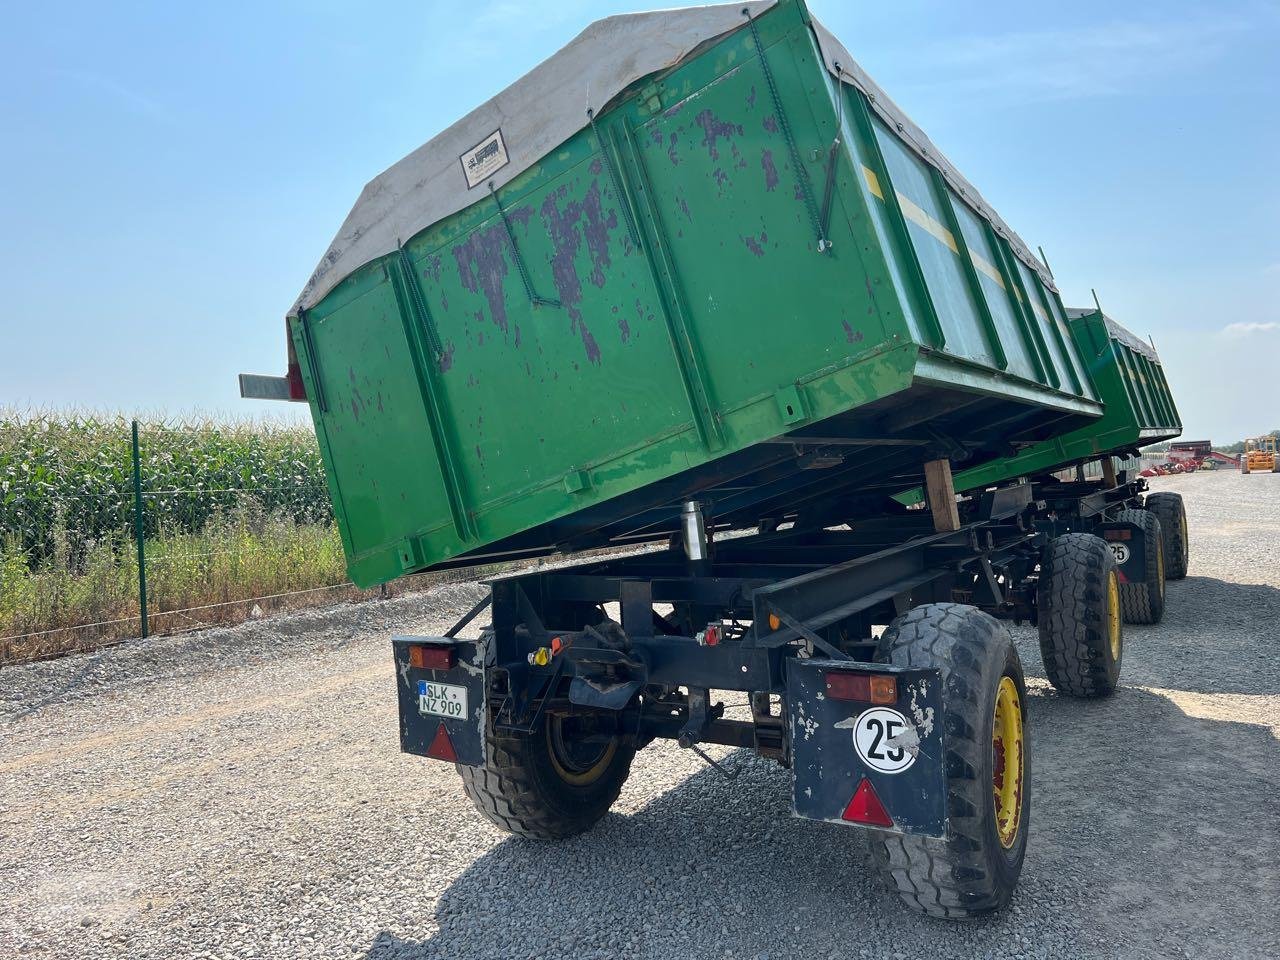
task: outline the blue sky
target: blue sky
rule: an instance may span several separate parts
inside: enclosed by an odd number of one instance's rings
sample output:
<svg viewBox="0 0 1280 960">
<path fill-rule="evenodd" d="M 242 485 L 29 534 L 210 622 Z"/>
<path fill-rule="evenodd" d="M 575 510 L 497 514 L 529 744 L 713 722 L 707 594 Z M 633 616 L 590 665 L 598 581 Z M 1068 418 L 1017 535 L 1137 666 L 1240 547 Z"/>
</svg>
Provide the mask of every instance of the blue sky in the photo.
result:
<svg viewBox="0 0 1280 960">
<path fill-rule="evenodd" d="M 127 411 L 302 412 L 295 406 L 247 404 L 235 396 L 238 371 L 283 372 L 283 317 L 365 181 L 555 51 L 592 18 L 644 6 L 644 0 L 382 3 L 60 4 L 58 14 L 9 0 L 0 39 L 0 276 L 7 301 L 0 319 L 0 405 L 79 405 Z M 811 7 L 1029 243 L 1043 245 L 1069 305 L 1088 304 L 1095 286 L 1105 309 L 1161 349 L 1189 434 L 1227 441 L 1280 425 L 1280 3 L 873 3 L 813 0 Z"/>
</svg>

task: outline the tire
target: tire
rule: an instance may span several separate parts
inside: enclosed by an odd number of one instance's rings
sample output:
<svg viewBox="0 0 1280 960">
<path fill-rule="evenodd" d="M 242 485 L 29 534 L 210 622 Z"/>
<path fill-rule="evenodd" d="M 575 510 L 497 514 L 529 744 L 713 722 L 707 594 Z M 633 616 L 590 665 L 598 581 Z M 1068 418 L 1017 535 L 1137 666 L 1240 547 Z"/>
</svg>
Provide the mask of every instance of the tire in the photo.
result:
<svg viewBox="0 0 1280 960">
<path fill-rule="evenodd" d="M 1144 580 L 1126 582 L 1119 585 L 1121 611 L 1125 624 L 1157 624 L 1164 614 L 1166 567 L 1161 521 L 1153 512 L 1141 509 L 1126 509 L 1119 512 L 1116 517 L 1117 521 L 1135 524 L 1142 530 L 1142 542 L 1145 560 Z"/>
<path fill-rule="evenodd" d="M 877 660 L 905 666 L 940 668 L 942 674 L 944 767 L 947 779 L 947 833 L 943 839 L 875 833 L 870 840 L 873 857 L 888 888 L 916 910 L 940 918 L 970 918 L 997 910 L 1009 903 L 1023 866 L 1030 817 L 1029 772 L 1025 684 L 1018 654 L 1005 625 L 973 607 L 952 602 L 919 606 L 894 620 L 880 638 Z M 1017 738 L 1002 737 L 998 749 L 995 731 L 1016 716 Z M 1004 801 L 997 800 L 996 782 L 1002 782 Z M 1014 754 L 1019 760 L 1015 769 L 1009 761 Z"/>
<path fill-rule="evenodd" d="M 1145 498 L 1145 509 L 1153 514 L 1160 520 L 1162 537 L 1164 544 L 1165 571 L 1167 580 L 1180 580 L 1186 578 L 1189 562 L 1189 534 L 1183 498 L 1180 494 L 1172 492 L 1155 492 Z"/>
<path fill-rule="evenodd" d="M 1112 694 L 1118 683 L 1123 650 L 1123 629 L 1115 561 L 1105 540 L 1089 534 L 1071 533 L 1053 539 L 1043 552 L 1037 596 L 1037 617 L 1041 650 L 1046 673 L 1052 685 L 1063 694 L 1083 698 L 1097 698 Z"/>
<path fill-rule="evenodd" d="M 577 742 L 567 724 L 580 721 L 550 719 L 545 713 L 532 733 L 518 734 L 496 731 L 491 716 L 487 730 L 487 762 L 481 766 L 456 765 L 466 793 L 481 814 L 500 828 L 520 836 L 549 840 L 563 839 L 587 831 L 601 820 L 616 800 L 628 776 L 636 748 L 616 737 L 601 748 Z"/>
</svg>

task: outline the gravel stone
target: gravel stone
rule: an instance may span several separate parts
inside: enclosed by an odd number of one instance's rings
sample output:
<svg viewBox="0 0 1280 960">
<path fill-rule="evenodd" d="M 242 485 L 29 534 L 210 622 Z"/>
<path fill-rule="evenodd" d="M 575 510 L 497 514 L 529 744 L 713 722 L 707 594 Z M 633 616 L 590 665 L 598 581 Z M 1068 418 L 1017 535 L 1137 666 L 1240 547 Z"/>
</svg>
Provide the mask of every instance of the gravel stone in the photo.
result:
<svg viewBox="0 0 1280 960">
<path fill-rule="evenodd" d="M 1013 628 L 1029 676 L 1032 830 L 1023 878 L 1010 908 L 988 919 L 957 924 L 919 918 L 881 889 L 861 831 L 791 818 L 789 773 L 744 751 L 711 750 L 741 775 L 729 783 L 690 753 L 665 742 L 641 752 L 615 809 L 591 833 L 555 845 L 505 836 L 471 809 L 452 766 L 399 754 L 389 636 L 440 631 L 484 594 L 481 585 L 455 584 L 392 599 L 312 610 L 0 671 L 0 957 L 170 958 L 484 958 L 921 957 L 938 958 L 1275 957 L 1280 952 L 1280 477 L 1223 471 L 1153 480 L 1186 496 L 1193 545 L 1189 577 L 1169 585 L 1166 620 L 1156 627 L 1127 626 L 1121 687 L 1105 701 L 1059 697 L 1045 681 L 1033 628 Z"/>
</svg>

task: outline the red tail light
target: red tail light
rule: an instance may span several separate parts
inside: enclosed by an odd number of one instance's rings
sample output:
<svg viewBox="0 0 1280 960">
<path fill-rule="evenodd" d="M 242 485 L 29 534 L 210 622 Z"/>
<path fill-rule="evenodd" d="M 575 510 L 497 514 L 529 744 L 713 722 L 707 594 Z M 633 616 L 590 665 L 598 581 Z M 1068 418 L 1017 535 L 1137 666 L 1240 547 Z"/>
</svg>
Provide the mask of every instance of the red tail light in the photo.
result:
<svg viewBox="0 0 1280 960">
<path fill-rule="evenodd" d="M 307 397 L 299 363 L 289 363 L 286 377 L 289 388 L 289 400 L 294 401 L 306 401 Z"/>
<path fill-rule="evenodd" d="M 411 667 L 418 669 L 446 670 L 454 668 L 456 660 L 455 650 L 452 646 L 438 645 L 424 645 L 416 644 L 409 647 L 409 660 Z"/>
<path fill-rule="evenodd" d="M 894 823 L 871 784 L 870 780 L 863 777 L 842 816 L 846 821 L 881 827 L 893 827 Z"/>
<path fill-rule="evenodd" d="M 850 700 L 882 705 L 891 705 L 897 702 L 896 679 L 893 675 L 860 673 L 844 671 L 832 671 L 825 675 L 827 697 L 838 700 Z"/>
</svg>

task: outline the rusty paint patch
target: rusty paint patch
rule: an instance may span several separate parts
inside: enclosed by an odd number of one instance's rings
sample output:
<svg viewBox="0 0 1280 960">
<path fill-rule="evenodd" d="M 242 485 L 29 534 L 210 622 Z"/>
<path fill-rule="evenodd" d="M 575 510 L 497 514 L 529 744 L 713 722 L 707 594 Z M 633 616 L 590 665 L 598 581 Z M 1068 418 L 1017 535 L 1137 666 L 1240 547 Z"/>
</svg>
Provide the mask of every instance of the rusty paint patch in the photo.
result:
<svg viewBox="0 0 1280 960">
<path fill-rule="evenodd" d="M 592 161 L 589 167 L 590 173 L 598 176 L 602 171 L 602 165 L 600 159 L 598 158 Z"/>
<path fill-rule="evenodd" d="M 606 283 L 605 269 L 612 265 L 609 249 L 609 232 L 617 228 L 618 220 L 616 209 L 610 209 L 606 218 L 601 201 L 601 192 L 597 180 L 593 182 L 583 198 L 582 209 L 585 216 L 583 231 L 592 265 L 591 282 L 596 286 L 602 288 Z"/>
<path fill-rule="evenodd" d="M 861 343 L 864 338 L 862 331 L 856 331 L 847 320 L 841 320 L 844 329 L 847 342 L 851 344 Z"/>
<path fill-rule="evenodd" d="M 713 172 L 713 176 L 716 182 L 718 188 L 722 188 L 728 181 L 728 175 L 722 168 L 716 168 Z"/>
<path fill-rule="evenodd" d="M 723 139 L 729 141 L 735 135 L 742 136 L 743 130 L 742 125 L 719 120 L 709 108 L 700 112 L 695 118 L 696 123 L 703 129 L 704 133 L 703 145 L 707 147 L 711 160 L 719 160 L 718 140 Z"/>
<path fill-rule="evenodd" d="M 452 248 L 462 286 L 470 292 L 484 294 L 492 320 L 505 335 L 508 325 L 504 285 L 509 269 L 506 256 L 509 244 L 504 225 L 499 223 L 476 232 Z M 526 206 L 510 210 L 507 215 L 513 223 L 526 225 L 532 214 L 531 208 Z"/>
<path fill-rule="evenodd" d="M 761 162 L 765 177 L 766 190 L 772 192 L 778 184 L 779 180 L 778 172 L 774 163 L 771 150 L 766 149 L 762 151 Z"/>
<path fill-rule="evenodd" d="M 764 245 L 767 244 L 767 232 L 762 231 L 758 238 L 751 236 L 741 237 L 745 245 L 750 252 L 757 257 L 763 257 L 765 253 Z"/>
<path fill-rule="evenodd" d="M 453 341 L 449 341 L 441 354 L 439 362 L 439 368 L 441 373 L 447 372 L 452 368 L 455 350 L 455 345 Z"/>
<path fill-rule="evenodd" d="M 678 137 L 677 132 L 670 132 L 668 140 L 668 149 L 667 154 L 670 161 L 673 166 L 678 166 L 679 162 L 679 157 L 676 148 Z"/>
<path fill-rule="evenodd" d="M 579 308 L 582 298 L 582 289 L 574 261 L 581 244 L 581 237 L 576 227 L 584 214 L 584 204 L 576 200 L 569 200 L 561 211 L 557 201 L 563 200 L 567 192 L 566 187 L 562 186 L 546 196 L 540 208 L 541 215 L 550 233 L 555 251 L 551 261 L 553 277 L 560 302 L 569 314 L 571 321 L 571 330 L 578 333 L 589 361 L 596 364 L 600 363 L 600 350 L 598 344 L 585 323 Z M 598 217 L 598 184 L 592 184 L 597 193 L 596 204 Z"/>
<path fill-rule="evenodd" d="M 638 298 L 635 303 L 637 319 L 641 324 L 652 323 L 654 318 L 652 313 L 646 313 L 642 301 Z"/>
<path fill-rule="evenodd" d="M 687 101 L 679 101 L 664 111 L 663 116 L 665 118 L 671 118 L 677 116 L 683 109 Z"/>
<path fill-rule="evenodd" d="M 763 128 L 768 132 L 775 135 L 778 131 L 778 126 L 776 118 L 773 114 L 766 115 L 762 122 Z"/>
<path fill-rule="evenodd" d="M 756 102 L 756 89 L 753 84 L 746 99 L 747 106 L 749 110 L 753 110 Z"/>
</svg>

